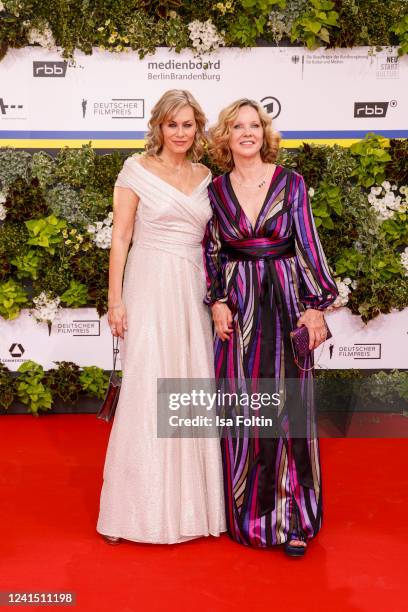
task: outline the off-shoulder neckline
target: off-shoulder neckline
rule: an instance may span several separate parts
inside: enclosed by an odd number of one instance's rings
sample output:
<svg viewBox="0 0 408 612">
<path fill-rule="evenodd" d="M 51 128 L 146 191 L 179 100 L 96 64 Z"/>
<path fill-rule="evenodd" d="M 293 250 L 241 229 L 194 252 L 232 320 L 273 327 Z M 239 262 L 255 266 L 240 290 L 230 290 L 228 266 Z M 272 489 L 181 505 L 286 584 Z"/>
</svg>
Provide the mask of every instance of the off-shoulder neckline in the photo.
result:
<svg viewBox="0 0 408 612">
<path fill-rule="evenodd" d="M 144 171 L 144 172 L 165 185 L 174 191 L 180 194 L 189 199 L 191 199 L 194 195 L 204 183 L 210 179 L 212 175 L 210 170 L 208 173 L 199 183 L 193 190 L 190 194 L 188 194 L 166 181 L 156 174 L 147 169 L 134 158 L 138 156 L 132 155 L 133 161 L 133 165 Z"/>
</svg>

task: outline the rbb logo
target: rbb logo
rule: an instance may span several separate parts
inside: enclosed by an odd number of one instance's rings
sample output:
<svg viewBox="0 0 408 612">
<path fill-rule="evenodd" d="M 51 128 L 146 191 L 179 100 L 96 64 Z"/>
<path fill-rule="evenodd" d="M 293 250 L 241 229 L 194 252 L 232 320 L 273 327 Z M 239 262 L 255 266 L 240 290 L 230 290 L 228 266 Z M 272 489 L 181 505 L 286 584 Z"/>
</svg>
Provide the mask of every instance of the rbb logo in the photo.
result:
<svg viewBox="0 0 408 612">
<path fill-rule="evenodd" d="M 67 61 L 33 61 L 33 77 L 65 77 L 67 68 Z"/>
<path fill-rule="evenodd" d="M 354 118 L 382 118 L 386 117 L 387 111 L 389 106 L 393 108 L 397 106 L 397 100 L 393 100 L 390 102 L 354 102 Z"/>
<path fill-rule="evenodd" d="M 11 356 L 16 358 L 18 357 L 22 357 L 25 351 L 23 347 L 20 343 L 13 343 L 10 348 L 9 351 L 11 355 Z"/>
</svg>

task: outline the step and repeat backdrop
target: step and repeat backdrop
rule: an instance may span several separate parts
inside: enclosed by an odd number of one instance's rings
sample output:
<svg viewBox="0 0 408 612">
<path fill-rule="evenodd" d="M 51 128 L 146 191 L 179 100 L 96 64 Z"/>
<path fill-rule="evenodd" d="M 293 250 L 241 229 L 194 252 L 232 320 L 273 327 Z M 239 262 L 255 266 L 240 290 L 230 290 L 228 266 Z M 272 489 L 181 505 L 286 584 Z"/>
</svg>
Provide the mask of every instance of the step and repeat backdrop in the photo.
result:
<svg viewBox="0 0 408 612">
<path fill-rule="evenodd" d="M 303 47 L 239 49 L 224 49 L 199 59 L 188 50 L 179 54 L 163 49 L 141 60 L 135 52 L 116 54 L 95 50 L 92 57 L 77 53 L 73 61 L 65 61 L 54 52 L 37 47 L 10 50 L 0 64 L 0 146 L 10 146 L 26 149 L 58 149 L 64 146 L 78 147 L 90 141 L 96 149 L 142 149 L 152 106 L 164 91 L 171 88 L 189 88 L 201 103 L 211 124 L 222 107 L 239 97 L 250 97 L 260 102 L 273 119 L 274 127 L 282 133 L 284 147 L 297 147 L 303 142 L 349 145 L 371 132 L 390 137 L 408 137 L 407 102 L 408 56 L 399 57 L 394 47 L 378 51 L 368 48 L 307 51 Z M 112 343 L 106 317 L 99 318 L 94 309 L 64 309 L 49 331 L 46 324 L 38 324 L 25 310 L 17 320 L 5 321 L 0 318 L 0 361 L 15 371 L 24 360 L 32 359 L 49 369 L 55 360 L 69 360 L 82 365 L 97 365 L 109 370 L 112 365 Z M 333 333 L 332 339 L 316 351 L 320 367 L 332 368 L 408 368 L 408 310 L 381 315 L 367 325 L 345 307 L 328 313 L 328 321 Z"/>
<path fill-rule="evenodd" d="M 105 315 L 100 319 L 95 309 L 63 309 L 59 317 L 52 325 L 50 334 L 46 324 L 35 323 L 28 311 L 23 311 L 19 318 L 12 321 L 5 321 L 0 317 L 0 360 L 11 370 L 17 370 L 21 363 L 27 360 L 33 360 L 47 369 L 53 367 L 56 360 L 72 361 L 81 366 L 96 365 L 107 370 L 112 369 L 112 339 Z M 395 368 L 404 369 L 408 367 L 408 309 L 379 316 L 365 325 L 359 316 L 354 315 L 346 308 L 340 308 L 326 314 L 333 337 L 315 351 L 315 359 L 320 367 L 334 369 L 358 369 Z"/>
<path fill-rule="evenodd" d="M 135 52 L 115 54 L 96 50 L 91 56 L 77 54 L 74 61 L 63 61 L 57 54 L 38 47 L 10 50 L 0 64 L 0 144 L 30 148 L 47 148 L 67 145 L 78 146 L 91 140 L 94 146 L 102 148 L 132 148 L 142 145 L 151 108 L 164 91 L 171 88 L 188 88 L 202 104 L 211 125 L 222 107 L 239 97 L 250 97 L 259 101 L 273 118 L 275 127 L 282 132 L 285 146 L 297 146 L 303 141 L 349 144 L 371 131 L 391 137 L 407 137 L 408 57 L 399 58 L 395 48 L 377 52 L 370 48 L 307 51 L 303 47 L 238 49 L 224 49 L 200 59 L 187 50 L 179 54 L 163 49 L 141 60 Z"/>
</svg>

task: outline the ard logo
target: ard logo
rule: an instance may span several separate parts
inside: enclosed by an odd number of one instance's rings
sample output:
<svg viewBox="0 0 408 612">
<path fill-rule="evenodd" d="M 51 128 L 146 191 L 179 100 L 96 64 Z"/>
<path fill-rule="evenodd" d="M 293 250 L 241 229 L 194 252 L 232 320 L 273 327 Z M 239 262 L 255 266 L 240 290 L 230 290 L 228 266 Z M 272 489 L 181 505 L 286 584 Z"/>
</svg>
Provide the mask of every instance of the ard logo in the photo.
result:
<svg viewBox="0 0 408 612">
<path fill-rule="evenodd" d="M 271 116 L 272 120 L 276 118 L 280 115 L 281 111 L 281 105 L 280 101 L 276 98 L 271 96 L 265 96 L 260 102 L 264 109 L 267 114 Z"/>
</svg>

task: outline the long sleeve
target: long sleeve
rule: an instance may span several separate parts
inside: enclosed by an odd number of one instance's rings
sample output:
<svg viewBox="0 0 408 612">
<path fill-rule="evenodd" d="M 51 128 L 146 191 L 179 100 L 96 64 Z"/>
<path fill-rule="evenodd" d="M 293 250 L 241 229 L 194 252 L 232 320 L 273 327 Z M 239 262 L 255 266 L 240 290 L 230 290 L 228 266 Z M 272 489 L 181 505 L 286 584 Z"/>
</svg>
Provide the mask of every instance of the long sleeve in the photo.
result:
<svg viewBox="0 0 408 612">
<path fill-rule="evenodd" d="M 316 228 L 304 179 L 301 175 L 294 173 L 294 196 L 293 207 L 296 253 L 300 278 L 299 283 L 299 289 L 300 301 L 308 308 L 323 310 L 335 301 L 338 294 L 338 289 L 329 268 Z"/>
<path fill-rule="evenodd" d="M 227 295 L 222 270 L 222 264 L 220 252 L 221 248 L 221 244 L 218 221 L 214 213 L 207 225 L 203 241 L 204 263 L 206 276 L 207 292 L 204 300 L 204 304 L 211 305 L 217 301 L 226 302 L 228 298 Z"/>
</svg>

